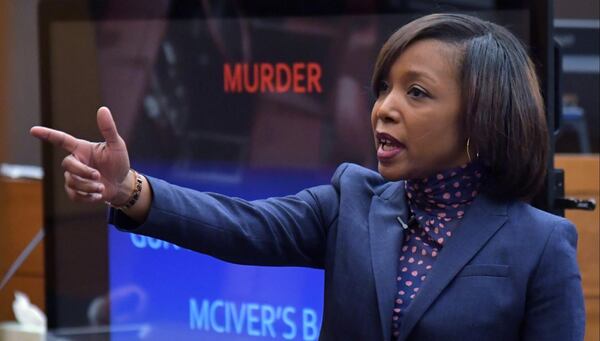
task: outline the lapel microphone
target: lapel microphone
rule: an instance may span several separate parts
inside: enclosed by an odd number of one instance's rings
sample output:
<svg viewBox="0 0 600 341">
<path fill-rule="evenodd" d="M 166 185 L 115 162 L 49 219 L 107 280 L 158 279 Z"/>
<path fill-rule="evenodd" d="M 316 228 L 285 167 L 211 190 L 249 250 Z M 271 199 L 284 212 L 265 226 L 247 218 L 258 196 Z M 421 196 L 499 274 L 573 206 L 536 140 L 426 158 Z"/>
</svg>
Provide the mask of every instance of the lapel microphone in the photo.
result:
<svg viewBox="0 0 600 341">
<path fill-rule="evenodd" d="M 406 223 L 403 221 L 401 216 L 397 216 L 397 219 L 403 229 L 406 230 L 415 222 L 415 216 L 414 216 L 411 211 L 410 217 L 409 215 L 408 223 Z"/>
</svg>

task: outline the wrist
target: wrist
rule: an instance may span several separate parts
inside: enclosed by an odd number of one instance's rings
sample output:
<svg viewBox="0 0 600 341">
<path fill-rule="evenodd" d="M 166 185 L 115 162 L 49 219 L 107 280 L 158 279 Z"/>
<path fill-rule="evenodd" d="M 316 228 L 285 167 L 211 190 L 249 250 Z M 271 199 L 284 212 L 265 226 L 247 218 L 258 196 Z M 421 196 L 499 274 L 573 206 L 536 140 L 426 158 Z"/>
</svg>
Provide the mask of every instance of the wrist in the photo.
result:
<svg viewBox="0 0 600 341">
<path fill-rule="evenodd" d="M 124 179 L 117 186 L 117 192 L 110 202 L 114 206 L 122 206 L 126 204 L 131 193 L 133 189 L 133 171 L 130 169 Z"/>
<path fill-rule="evenodd" d="M 137 181 L 138 174 L 134 170 L 130 169 L 125 177 L 117 186 L 117 192 L 113 198 L 107 204 L 115 208 L 121 209 L 126 208 L 133 198 L 136 193 Z"/>
</svg>

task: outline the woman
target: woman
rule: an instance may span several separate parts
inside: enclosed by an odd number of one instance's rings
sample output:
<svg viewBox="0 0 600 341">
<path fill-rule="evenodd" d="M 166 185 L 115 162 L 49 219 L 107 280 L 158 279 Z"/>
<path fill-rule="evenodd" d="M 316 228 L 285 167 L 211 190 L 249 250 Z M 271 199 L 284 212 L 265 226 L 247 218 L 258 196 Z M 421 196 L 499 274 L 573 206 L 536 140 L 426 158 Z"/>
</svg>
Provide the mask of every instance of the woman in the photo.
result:
<svg viewBox="0 0 600 341">
<path fill-rule="evenodd" d="M 583 338 L 584 312 L 580 276 L 576 260 L 576 230 L 567 220 L 536 210 L 525 201 L 538 190 L 544 178 L 547 155 L 547 136 L 541 95 L 533 65 L 517 39 L 504 28 L 469 16 L 456 14 L 434 14 L 417 19 L 396 31 L 383 46 L 376 62 L 372 83 L 376 98 L 371 115 L 379 174 L 352 164 L 342 164 L 334 174 L 331 184 L 310 188 L 292 196 L 250 202 L 216 194 L 195 192 L 130 170 L 126 147 L 107 108 L 98 109 L 98 125 L 106 142 L 91 143 L 48 128 L 33 127 L 32 135 L 53 143 L 72 153 L 64 159 L 65 188 L 71 200 L 111 203 L 110 222 L 121 229 L 158 238 L 232 262 L 250 264 L 311 266 L 325 269 L 325 298 L 321 340 L 579 340 Z"/>
</svg>

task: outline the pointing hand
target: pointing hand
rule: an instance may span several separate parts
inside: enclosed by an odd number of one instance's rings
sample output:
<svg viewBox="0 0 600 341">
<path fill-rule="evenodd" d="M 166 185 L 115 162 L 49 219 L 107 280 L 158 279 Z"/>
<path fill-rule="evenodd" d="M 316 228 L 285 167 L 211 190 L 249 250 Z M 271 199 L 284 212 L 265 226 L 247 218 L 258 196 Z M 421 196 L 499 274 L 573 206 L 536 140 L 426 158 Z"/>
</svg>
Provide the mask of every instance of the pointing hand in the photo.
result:
<svg viewBox="0 0 600 341">
<path fill-rule="evenodd" d="M 40 126 L 32 127 L 30 131 L 31 135 L 60 147 L 71 154 L 63 159 L 62 166 L 65 171 L 65 189 L 69 198 L 76 201 L 91 202 L 98 202 L 107 201 L 119 206 L 126 202 L 133 187 L 133 176 L 130 171 L 130 164 L 125 142 L 118 133 L 112 116 L 108 108 L 100 107 L 97 113 L 97 124 L 105 142 L 92 142 L 76 138 L 64 132 Z"/>
</svg>

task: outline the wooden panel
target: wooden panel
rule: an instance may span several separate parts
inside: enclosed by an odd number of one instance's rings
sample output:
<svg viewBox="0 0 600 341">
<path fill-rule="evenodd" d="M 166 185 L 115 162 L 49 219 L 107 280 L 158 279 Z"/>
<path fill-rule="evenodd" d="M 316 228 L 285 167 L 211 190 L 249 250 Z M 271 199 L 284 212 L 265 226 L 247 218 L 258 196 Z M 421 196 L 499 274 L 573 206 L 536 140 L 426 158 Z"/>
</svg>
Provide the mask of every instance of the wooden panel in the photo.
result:
<svg viewBox="0 0 600 341">
<path fill-rule="evenodd" d="M 5 272 L 12 263 L 41 228 L 43 224 L 42 199 L 41 181 L 12 180 L 0 177 L 0 228 L 2 238 L 0 238 L 0 271 Z M 29 257 L 19 270 L 19 274 L 28 275 L 43 276 L 43 243 L 40 244 Z"/>
<path fill-rule="evenodd" d="M 600 158 L 598 154 L 592 155 L 564 154 L 558 154 L 555 159 L 555 168 L 560 168 L 565 169 L 565 181 L 567 193 L 588 194 L 598 194 L 600 185 L 599 169 L 600 167 Z"/>
<path fill-rule="evenodd" d="M 578 260 L 582 275 L 583 287 L 586 304 L 586 340 L 600 341 L 600 278 L 599 274 L 600 264 L 600 208 L 593 211 L 567 210 L 566 217 L 576 225 L 579 234 L 578 245 Z M 594 198 L 598 204 L 600 197 L 600 157 L 596 155 L 558 155 L 555 159 L 555 167 L 565 169 L 565 188 L 566 196 L 580 198 Z"/>
<path fill-rule="evenodd" d="M 600 340 L 600 299 L 587 297 L 586 300 L 586 321 L 587 323 L 586 328 L 586 332 L 585 341 L 595 341 Z"/>
<path fill-rule="evenodd" d="M 38 232 L 42 226 L 42 190 L 40 181 L 18 181 L 0 177 L 0 276 L 4 276 L 10 266 L 16 259 L 31 240 Z M 14 319 L 11 308 L 14 290 L 19 289 L 35 299 L 34 303 L 44 306 L 44 268 L 43 255 L 43 241 L 33 251 L 4 289 L 0 293 L 0 321 Z"/>
</svg>

